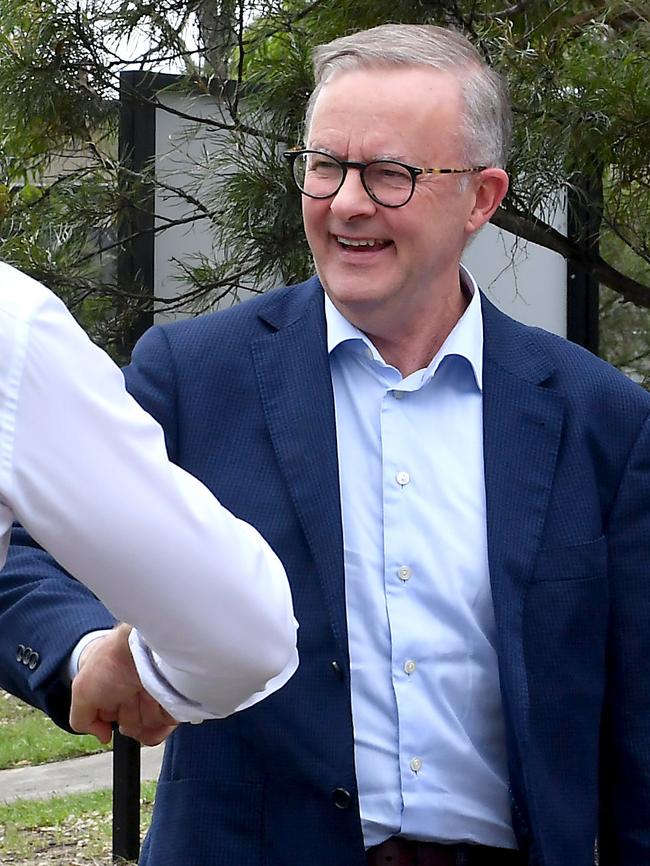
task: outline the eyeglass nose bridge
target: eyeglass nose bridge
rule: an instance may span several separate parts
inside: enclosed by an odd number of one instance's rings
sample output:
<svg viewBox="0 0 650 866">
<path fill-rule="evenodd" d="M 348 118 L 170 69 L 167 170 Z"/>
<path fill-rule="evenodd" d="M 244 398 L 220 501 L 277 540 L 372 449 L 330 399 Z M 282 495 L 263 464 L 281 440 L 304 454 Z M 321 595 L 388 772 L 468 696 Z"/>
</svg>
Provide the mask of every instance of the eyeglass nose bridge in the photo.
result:
<svg viewBox="0 0 650 866">
<path fill-rule="evenodd" d="M 374 204 L 381 204 L 372 192 L 367 183 L 365 172 L 369 164 L 363 162 L 342 160 L 336 160 L 341 168 L 341 178 L 338 186 L 332 196 L 333 199 L 338 195 L 344 185 L 350 168 L 358 170 L 359 174 L 359 179 L 365 192 Z"/>
</svg>

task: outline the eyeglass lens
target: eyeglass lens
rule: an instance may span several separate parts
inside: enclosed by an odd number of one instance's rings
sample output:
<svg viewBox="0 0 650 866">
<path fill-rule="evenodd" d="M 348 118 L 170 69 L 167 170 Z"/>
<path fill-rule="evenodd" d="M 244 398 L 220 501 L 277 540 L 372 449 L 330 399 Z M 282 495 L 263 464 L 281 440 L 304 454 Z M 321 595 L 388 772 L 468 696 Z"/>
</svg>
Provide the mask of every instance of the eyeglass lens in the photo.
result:
<svg viewBox="0 0 650 866">
<path fill-rule="evenodd" d="M 345 169 L 336 159 L 320 153 L 308 152 L 298 156 L 294 161 L 293 170 L 296 183 L 305 194 L 317 198 L 326 198 L 335 194 L 341 185 Z M 413 181 L 411 175 L 402 165 L 389 161 L 377 161 L 369 164 L 362 170 L 362 180 L 367 191 L 377 202 L 389 206 L 398 206 L 404 204 L 411 195 Z"/>
</svg>

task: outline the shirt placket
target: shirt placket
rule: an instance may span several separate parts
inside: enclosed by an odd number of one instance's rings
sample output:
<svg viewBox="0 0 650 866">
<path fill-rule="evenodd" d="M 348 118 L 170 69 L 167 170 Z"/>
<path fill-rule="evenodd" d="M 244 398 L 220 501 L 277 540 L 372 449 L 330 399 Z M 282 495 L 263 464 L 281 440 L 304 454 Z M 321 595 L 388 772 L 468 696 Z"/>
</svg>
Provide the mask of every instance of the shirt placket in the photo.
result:
<svg viewBox="0 0 650 866">
<path fill-rule="evenodd" d="M 408 548 L 409 524 L 414 516 L 414 491 L 418 481 L 410 456 L 412 452 L 404 433 L 409 426 L 405 421 L 409 414 L 410 394 L 404 391 L 388 389 L 383 397 L 381 413 L 383 510 L 384 516 L 384 584 L 391 639 L 391 672 L 397 710 L 398 758 L 403 808 L 417 791 L 421 775 L 425 770 L 420 744 L 415 733 L 418 729 L 417 720 L 413 718 L 413 708 L 419 703 L 413 700 L 414 693 L 418 688 L 418 649 L 413 637 L 413 623 L 409 624 L 413 602 L 411 596 L 417 576 L 411 552 Z"/>
</svg>

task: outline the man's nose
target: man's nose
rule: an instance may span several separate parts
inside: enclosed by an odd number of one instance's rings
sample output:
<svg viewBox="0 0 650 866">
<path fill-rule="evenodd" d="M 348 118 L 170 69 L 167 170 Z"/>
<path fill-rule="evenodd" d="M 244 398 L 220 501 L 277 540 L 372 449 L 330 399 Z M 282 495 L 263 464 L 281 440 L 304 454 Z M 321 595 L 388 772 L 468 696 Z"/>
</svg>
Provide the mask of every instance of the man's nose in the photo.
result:
<svg viewBox="0 0 650 866">
<path fill-rule="evenodd" d="M 338 217 L 348 219 L 357 216 L 371 215 L 375 213 L 377 205 L 369 196 L 362 183 L 360 170 L 355 168 L 348 168 L 342 185 L 331 201 L 330 209 Z"/>
</svg>

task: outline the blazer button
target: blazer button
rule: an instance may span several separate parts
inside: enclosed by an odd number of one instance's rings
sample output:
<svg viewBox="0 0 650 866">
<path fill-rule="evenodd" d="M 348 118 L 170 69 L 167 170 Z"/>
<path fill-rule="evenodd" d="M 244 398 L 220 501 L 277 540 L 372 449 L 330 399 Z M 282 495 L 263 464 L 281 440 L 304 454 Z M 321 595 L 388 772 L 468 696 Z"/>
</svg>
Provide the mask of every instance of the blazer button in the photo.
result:
<svg viewBox="0 0 650 866">
<path fill-rule="evenodd" d="M 28 665 L 31 656 L 32 650 L 30 646 L 24 646 L 21 658 L 22 663 L 26 666 Z"/>
<path fill-rule="evenodd" d="M 352 796 L 347 790 L 341 787 L 337 787 L 332 793 L 332 798 L 336 807 L 340 809 L 345 809 L 349 808 L 352 802 Z"/>
<path fill-rule="evenodd" d="M 25 646 L 23 644 L 19 644 L 17 647 L 16 652 L 16 661 L 18 662 L 22 662 L 25 650 Z"/>
<path fill-rule="evenodd" d="M 28 667 L 32 671 L 36 669 L 40 662 L 40 656 L 38 652 L 32 651 L 30 655 L 27 663 Z"/>
<path fill-rule="evenodd" d="M 333 670 L 339 679 L 343 680 L 343 672 L 339 663 L 335 660 L 331 661 L 331 666 Z"/>
</svg>

